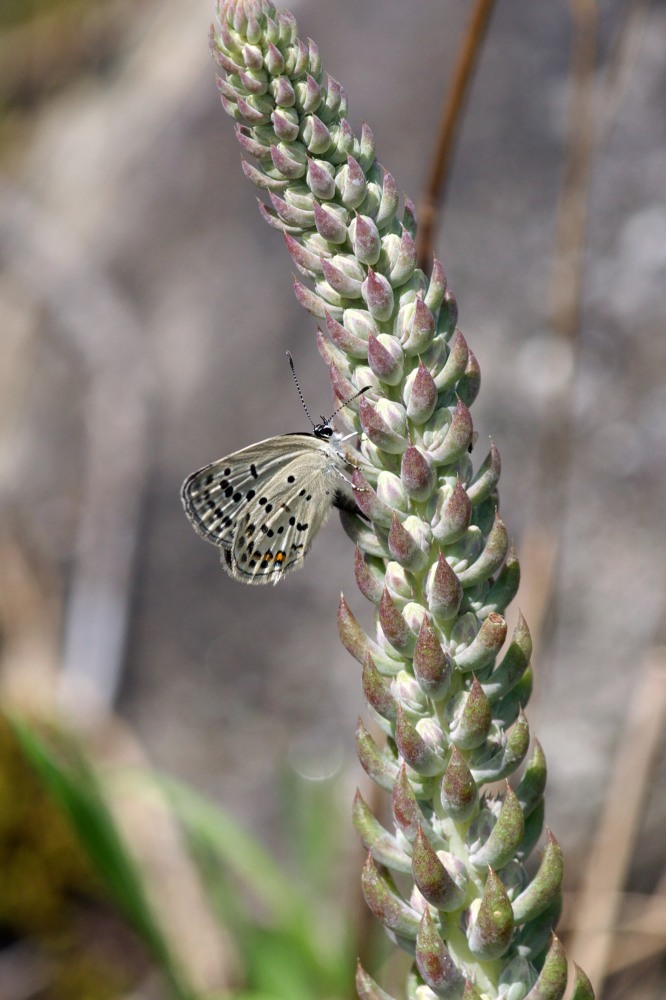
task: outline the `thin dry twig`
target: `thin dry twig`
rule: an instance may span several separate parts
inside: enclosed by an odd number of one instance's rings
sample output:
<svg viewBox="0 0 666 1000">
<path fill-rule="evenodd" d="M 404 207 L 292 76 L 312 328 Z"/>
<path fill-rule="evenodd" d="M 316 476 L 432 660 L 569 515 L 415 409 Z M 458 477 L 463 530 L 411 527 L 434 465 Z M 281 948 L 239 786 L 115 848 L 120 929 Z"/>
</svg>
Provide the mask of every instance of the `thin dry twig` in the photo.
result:
<svg viewBox="0 0 666 1000">
<path fill-rule="evenodd" d="M 456 137 L 460 126 L 464 109 L 494 6 L 494 0 L 476 0 L 467 30 L 460 47 L 449 90 L 443 105 L 434 153 L 432 157 L 429 175 L 418 209 L 419 227 L 417 235 L 417 250 L 419 266 L 427 273 L 432 263 L 434 237 L 439 219 L 439 214 L 444 197 L 446 184 L 451 170 Z"/>
<path fill-rule="evenodd" d="M 556 244 L 553 264 L 550 324 L 552 331 L 575 341 L 579 335 L 583 279 L 583 258 L 586 236 L 589 183 L 595 143 L 595 85 L 597 62 L 598 15 L 596 0 L 570 0 L 573 29 L 571 61 L 571 96 L 569 110 L 569 133 L 556 229 Z"/>
<path fill-rule="evenodd" d="M 657 648 L 648 658 L 629 714 L 625 733 L 618 740 L 619 753 L 610 780 L 596 835 L 584 868 L 585 877 L 573 921 L 574 931 L 569 947 L 570 953 L 584 968 L 600 991 L 610 968 L 614 936 L 622 898 L 621 892 L 630 862 L 641 815 L 650 785 L 650 780 L 666 725 L 666 648 Z"/>
</svg>

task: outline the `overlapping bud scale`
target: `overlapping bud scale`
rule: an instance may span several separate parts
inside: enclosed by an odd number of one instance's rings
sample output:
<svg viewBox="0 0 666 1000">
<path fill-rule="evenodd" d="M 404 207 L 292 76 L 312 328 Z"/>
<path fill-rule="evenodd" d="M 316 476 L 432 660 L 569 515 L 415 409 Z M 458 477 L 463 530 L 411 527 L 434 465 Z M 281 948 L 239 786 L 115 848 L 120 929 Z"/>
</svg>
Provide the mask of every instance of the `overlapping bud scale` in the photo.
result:
<svg viewBox="0 0 666 1000">
<path fill-rule="evenodd" d="M 234 118 L 247 176 L 268 196 L 260 208 L 265 219 L 281 232 L 298 274 L 294 287 L 300 303 L 321 321 L 317 342 L 341 404 L 363 387 L 368 390 L 340 413 L 342 429 L 359 434 L 353 481 L 361 516 L 342 515 L 346 530 L 356 544 L 355 575 L 362 594 L 376 606 L 377 636 L 367 636 L 342 597 L 338 625 L 343 643 L 362 666 L 362 684 L 371 715 L 387 739 L 381 745 L 360 722 L 356 742 L 361 763 L 372 779 L 392 794 L 394 830 L 385 830 L 358 795 L 354 805 L 354 823 L 369 853 L 362 880 L 366 902 L 396 941 L 416 956 L 407 989 L 409 998 L 551 1000 L 564 996 L 568 963 L 553 931 L 561 905 L 562 857 L 550 832 L 537 873 L 530 877 L 523 864 L 542 834 L 546 764 L 537 741 L 528 759 L 529 729 L 523 711 L 531 690 L 530 633 L 521 616 L 506 649 L 507 627 L 503 616 L 518 587 L 519 567 L 498 511 L 499 455 L 494 443 L 475 472 L 471 454 L 475 438 L 470 408 L 480 387 L 479 365 L 457 326 L 457 306 L 437 259 L 428 278 L 416 265 L 414 206 L 401 201 L 395 179 L 376 161 L 373 135 L 365 124 L 357 138 L 346 120 L 347 102 L 342 86 L 323 72 L 317 45 L 298 39 L 295 19 L 268 0 L 221 0 L 211 40 L 223 108 Z M 392 1000 L 360 967 L 356 986 L 362 1000 Z M 594 997 L 587 978 L 577 969 L 572 998 Z M 413 890 L 406 896 L 391 874 L 411 875 Z M 507 780 L 527 758 L 522 777 L 514 792 Z M 492 794 L 482 788 L 495 781 L 503 784 Z"/>
</svg>

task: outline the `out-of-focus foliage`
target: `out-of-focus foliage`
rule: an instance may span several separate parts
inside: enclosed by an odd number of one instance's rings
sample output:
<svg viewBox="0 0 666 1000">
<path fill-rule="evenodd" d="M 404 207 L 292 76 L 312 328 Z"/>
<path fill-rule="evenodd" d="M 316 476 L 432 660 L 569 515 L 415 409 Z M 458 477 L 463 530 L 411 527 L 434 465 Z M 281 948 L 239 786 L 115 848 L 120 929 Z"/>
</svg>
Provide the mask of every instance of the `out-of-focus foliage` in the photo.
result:
<svg viewBox="0 0 666 1000">
<path fill-rule="evenodd" d="M 352 990 L 353 928 L 344 897 L 334 885 L 340 871 L 338 852 L 344 840 L 335 782 L 305 783 L 299 779 L 286 780 L 283 789 L 285 812 L 291 819 L 289 833 L 290 855 L 284 862 L 275 859 L 230 816 L 181 783 L 163 777 L 158 782 L 183 829 L 208 898 L 221 926 L 231 932 L 242 963 L 236 1000 L 329 1000 L 349 996 Z M 159 917 L 150 906 L 141 871 L 124 841 L 107 803 L 108 791 L 81 749 L 68 736 L 46 741 L 23 721 L 12 721 L 22 752 L 36 771 L 37 779 L 28 772 L 33 789 L 30 802 L 42 801 L 55 814 L 56 824 L 91 881 L 90 871 L 78 854 L 66 817 L 98 878 L 93 884 L 108 894 L 138 934 L 170 986 L 171 995 L 183 1000 L 198 1000 L 199 994 L 189 985 L 160 928 Z M 56 1000 L 89 997 L 99 1000 L 121 995 L 118 972 L 106 980 L 109 993 L 99 992 L 88 982 L 86 994 L 71 986 L 69 994 L 48 994 Z M 114 779 L 138 794 L 146 794 L 154 783 L 154 778 L 120 771 Z M 16 764 L 27 770 L 14 741 Z M 42 825 L 36 823 L 34 837 L 38 842 Z M 93 954 L 82 954 L 82 962 L 91 961 Z M 80 966 L 69 967 L 70 979 Z M 5 725 L 8 740 L 14 738 Z"/>
<path fill-rule="evenodd" d="M 122 994 L 136 975 L 137 964 L 144 965 L 140 950 L 129 931 L 120 923 L 105 899 L 103 888 L 62 811 L 28 763 L 10 726 L 0 716 L 0 925 L 0 937 L 5 948 L 20 941 L 30 949 L 32 966 L 44 969 L 43 980 L 49 984 L 42 996 L 48 1000 L 105 1000 Z"/>
</svg>

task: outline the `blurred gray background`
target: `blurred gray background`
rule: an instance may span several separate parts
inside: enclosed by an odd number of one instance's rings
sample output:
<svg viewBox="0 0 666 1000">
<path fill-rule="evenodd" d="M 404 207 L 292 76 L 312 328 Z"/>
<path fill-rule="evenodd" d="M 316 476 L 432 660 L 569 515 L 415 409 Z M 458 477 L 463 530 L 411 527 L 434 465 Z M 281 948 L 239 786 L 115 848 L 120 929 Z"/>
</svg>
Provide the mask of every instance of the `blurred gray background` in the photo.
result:
<svg viewBox="0 0 666 1000">
<path fill-rule="evenodd" d="M 7 538 L 16 538 L 58 597 L 53 669 L 57 691 L 75 714 L 97 699 L 115 704 L 157 766 L 192 782 L 267 837 L 280 813 L 280 774 L 286 763 L 323 775 L 343 767 L 351 793 L 360 776 L 352 745 L 356 715 L 362 710 L 359 670 L 337 639 L 336 608 L 341 589 L 364 623 L 371 619 L 352 578 L 353 549 L 333 516 L 302 569 L 276 588 L 245 588 L 225 576 L 214 550 L 196 537 L 180 509 L 179 484 L 192 469 L 263 437 L 307 427 L 284 356 L 291 350 L 312 413 L 331 411 L 327 373 L 316 352 L 314 319 L 300 309 L 291 292 L 292 266 L 278 234 L 261 222 L 252 186 L 244 179 L 232 126 L 219 104 L 207 40 L 211 0 L 145 0 L 87 14 L 70 26 L 81 68 L 70 77 L 48 68 L 56 38 L 33 39 L 36 71 L 53 73 L 45 96 L 33 101 L 28 80 L 4 119 L 0 209 L 2 369 L 2 499 Z M 622 741 L 623 725 L 649 649 L 663 639 L 666 458 L 666 4 L 645 5 L 645 28 L 626 64 L 618 104 L 592 167 L 581 332 L 575 349 L 548 330 L 555 227 L 566 143 L 571 27 L 568 4 L 503 0 L 495 11 L 461 133 L 436 248 L 460 306 L 460 324 L 481 365 L 484 386 L 474 409 L 480 462 L 491 434 L 503 457 L 502 514 L 519 549 L 529 526 L 539 525 L 542 469 L 539 454 L 544 422 L 572 377 L 570 462 L 552 470 L 560 486 L 554 530 L 561 547 L 535 663 L 538 686 L 528 716 L 549 760 L 548 822 L 563 844 L 573 884 Z M 325 68 L 346 87 L 353 129 L 366 120 L 374 131 L 379 159 L 415 201 L 424 183 L 443 95 L 470 6 L 457 0 L 295 1 L 300 33 L 318 42 Z M 663 864 L 664 765 L 661 761 L 632 879 L 637 889 L 654 883 Z M 600 10 L 599 91 L 630 4 L 614 0 Z M 5 38 L 6 65 L 21 78 Z"/>
</svg>

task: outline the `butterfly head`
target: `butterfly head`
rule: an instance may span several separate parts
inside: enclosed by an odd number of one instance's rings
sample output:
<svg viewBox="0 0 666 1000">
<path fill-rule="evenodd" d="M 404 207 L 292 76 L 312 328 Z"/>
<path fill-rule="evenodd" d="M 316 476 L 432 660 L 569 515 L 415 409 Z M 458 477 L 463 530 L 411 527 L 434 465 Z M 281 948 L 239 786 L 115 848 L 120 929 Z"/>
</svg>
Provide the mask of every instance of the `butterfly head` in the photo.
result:
<svg viewBox="0 0 666 1000">
<path fill-rule="evenodd" d="M 331 439 L 334 433 L 334 429 L 330 425 L 329 420 L 327 420 L 322 415 L 321 419 L 321 423 L 314 425 L 313 430 L 313 434 L 317 439 L 327 441 Z"/>
</svg>

